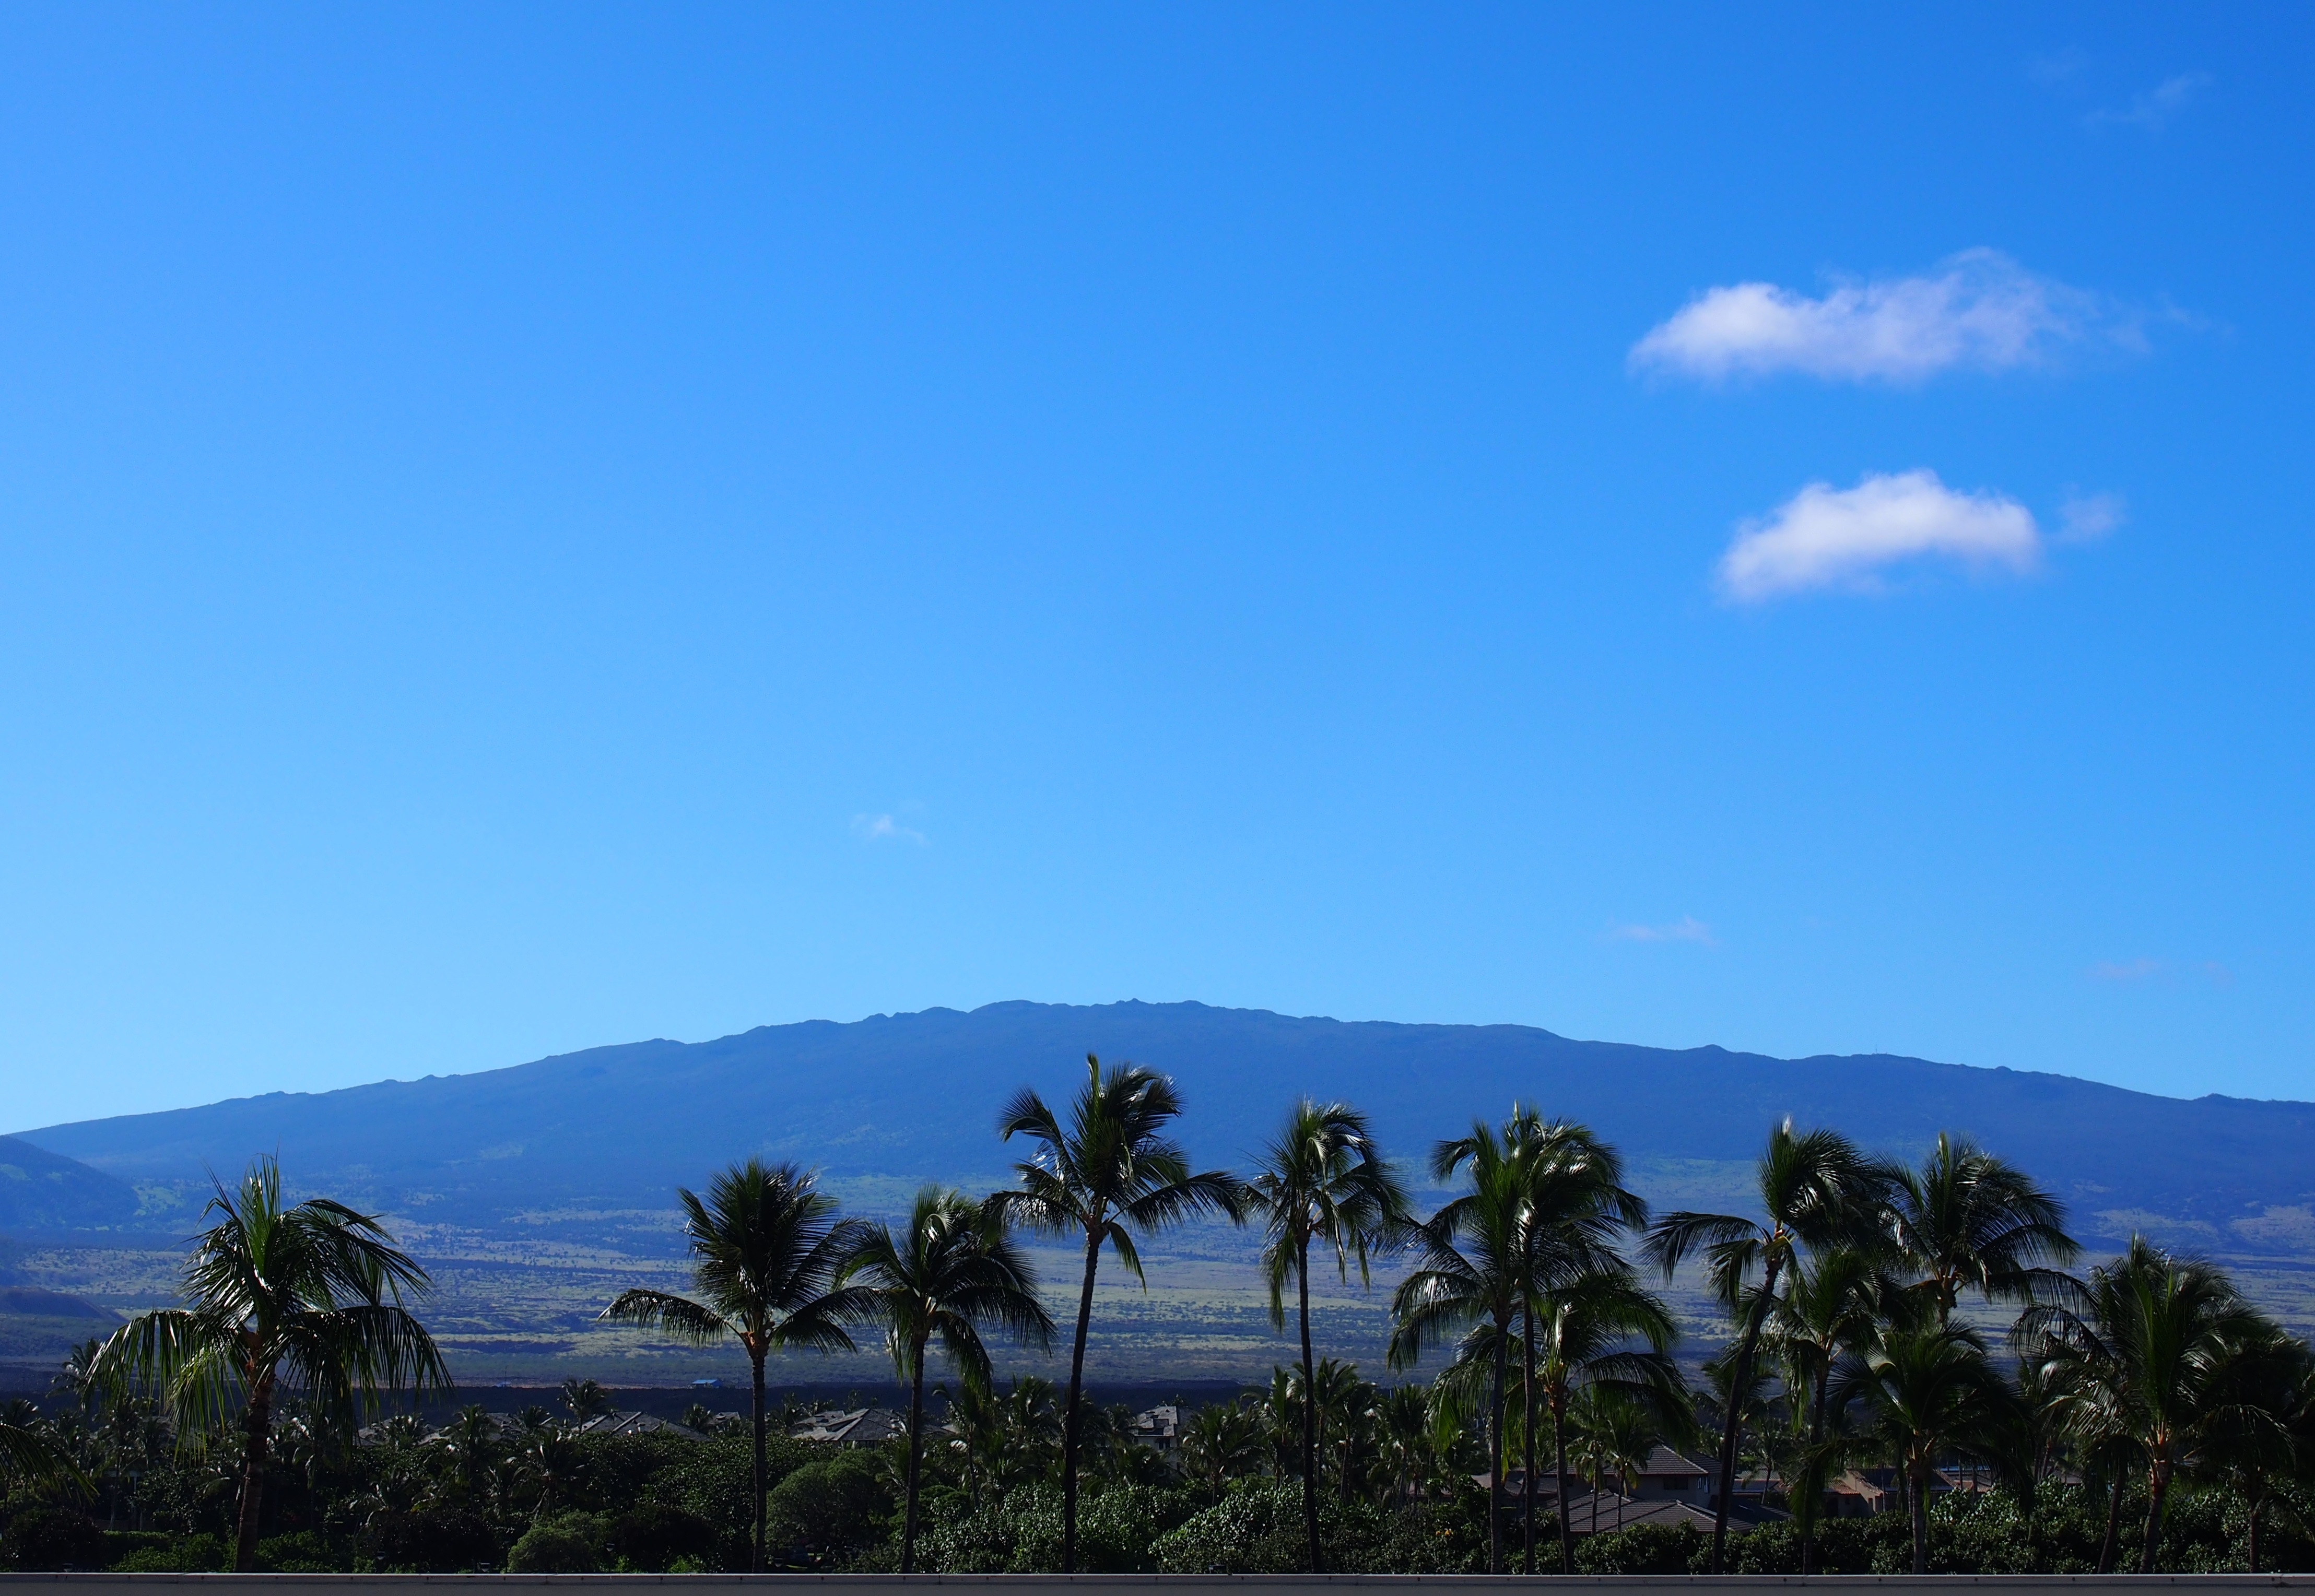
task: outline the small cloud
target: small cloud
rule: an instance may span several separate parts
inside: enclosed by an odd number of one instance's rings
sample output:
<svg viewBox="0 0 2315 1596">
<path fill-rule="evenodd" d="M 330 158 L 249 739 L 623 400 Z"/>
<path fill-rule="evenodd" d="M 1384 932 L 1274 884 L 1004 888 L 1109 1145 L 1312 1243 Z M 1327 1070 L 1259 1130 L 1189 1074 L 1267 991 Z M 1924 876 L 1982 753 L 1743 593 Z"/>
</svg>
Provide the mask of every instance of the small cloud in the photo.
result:
<svg viewBox="0 0 2315 1596">
<path fill-rule="evenodd" d="M 1676 922 L 1654 926 L 1640 924 L 1611 926 L 1609 934 L 1611 939 L 1647 943 L 1689 942 L 1707 946 L 1718 946 L 1718 942 L 1708 926 L 1691 917 L 1684 917 Z"/>
<path fill-rule="evenodd" d="M 1952 256 L 1928 274 L 1871 281 L 1840 280 L 1819 298 L 1757 280 L 1709 288 L 1646 334 L 1629 352 L 1628 365 L 1710 381 L 1790 371 L 1831 380 L 1916 382 L 1953 368 L 1995 371 L 2047 364 L 2060 347 L 2099 342 L 2133 349 L 2144 347 L 2136 322 L 2100 297 L 2035 274 L 1997 251 L 1980 247 Z"/>
<path fill-rule="evenodd" d="M 851 826 L 856 835 L 867 843 L 890 840 L 906 842 L 919 846 L 927 846 L 929 840 L 923 832 L 901 824 L 891 813 L 864 814 L 853 816 Z"/>
<path fill-rule="evenodd" d="M 2036 82 L 2047 85 L 2069 84 L 2079 78 L 2089 65 L 2089 56 L 2079 47 L 2069 46 L 2051 55 L 2036 58 L 2028 63 L 2027 73 Z"/>
<path fill-rule="evenodd" d="M 2025 507 L 2002 494 L 1949 491 L 1931 470 L 1919 469 L 1896 474 L 1867 474 L 1854 489 L 1839 490 L 1823 482 L 1808 484 L 1764 520 L 1744 524 L 1718 563 L 1718 585 L 1734 602 L 1752 603 L 1815 588 L 1877 591 L 1884 569 L 1909 560 L 1942 556 L 1978 570 L 2000 567 L 2020 574 L 2037 567 L 2043 544 L 2035 519 Z"/>
<path fill-rule="evenodd" d="M 2105 492 L 2084 495 L 2070 489 L 2059 510 L 2060 528 L 2056 540 L 2071 544 L 2098 541 L 2121 526 L 2126 519 L 2126 502 L 2121 494 Z"/>
<path fill-rule="evenodd" d="M 2156 133 L 2216 82 L 2210 73 L 2198 71 L 2172 76 L 2151 90 L 2134 96 L 2130 107 L 2124 111 L 2102 110 L 2091 112 L 2084 120 L 2091 128 L 2111 125 L 2133 125 Z"/>
<path fill-rule="evenodd" d="M 2189 962 L 2182 965 L 2165 959 L 2141 957 L 2134 960 L 2097 962 L 2085 972 L 2090 980 L 2115 984 L 2133 984 L 2174 981 L 2182 971 L 2198 976 L 2218 988 L 2231 988 L 2236 980 L 2232 972 L 2218 962 L 2205 960 Z"/>
</svg>

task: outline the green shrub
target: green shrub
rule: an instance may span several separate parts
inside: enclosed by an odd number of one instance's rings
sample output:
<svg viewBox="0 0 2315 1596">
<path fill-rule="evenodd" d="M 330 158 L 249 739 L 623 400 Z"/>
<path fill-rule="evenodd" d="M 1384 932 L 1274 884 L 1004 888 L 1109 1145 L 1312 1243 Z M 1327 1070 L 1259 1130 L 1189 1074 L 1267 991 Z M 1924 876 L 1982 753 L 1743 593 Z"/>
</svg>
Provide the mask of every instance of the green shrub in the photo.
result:
<svg viewBox="0 0 2315 1596">
<path fill-rule="evenodd" d="M 845 1565 L 883 1539 L 892 1505 L 883 1470 L 874 1454 L 864 1450 L 847 1450 L 794 1469 L 772 1489 L 767 1499 L 767 1561 L 815 1569 L 830 1569 Z"/>
<path fill-rule="evenodd" d="M 1061 1494 L 1056 1486 L 1042 1485 L 1015 1490 L 1005 1499 L 949 1519 L 931 1512 L 918 1536 L 918 1563 L 926 1571 L 951 1573 L 1048 1573 L 1060 1570 L 1064 1538 Z M 1154 1543 L 1193 1515 L 1194 1503 L 1181 1491 L 1145 1485 L 1113 1485 L 1079 1498 L 1078 1551 L 1079 1570 L 1089 1573 L 1158 1572 Z"/>
<path fill-rule="evenodd" d="M 35 1507 L 17 1515 L 0 1537 L 0 1556 L 9 1567 L 21 1572 L 102 1572 L 106 1566 L 108 1550 L 102 1528 L 86 1512 L 70 1507 Z"/>
<path fill-rule="evenodd" d="M 722 1549 L 717 1528 L 697 1514 L 661 1503 L 643 1502 L 618 1516 L 611 1523 L 606 1547 L 614 1568 L 627 1572 L 669 1573 L 679 1559 L 701 1568 L 719 1563 Z"/>
<path fill-rule="evenodd" d="M 1577 1572 L 1588 1574 L 1684 1574 L 1702 1572 L 1708 1566 L 1709 1539 L 1690 1524 L 1671 1525 L 1645 1523 L 1578 1538 L 1574 1547 Z"/>
<path fill-rule="evenodd" d="M 607 1527 L 599 1518 L 583 1513 L 567 1513 L 534 1523 L 515 1542 L 507 1559 L 506 1571 L 510 1574 L 584 1574 L 600 1572 L 603 1565 L 602 1547 Z"/>
<path fill-rule="evenodd" d="M 503 1541 L 487 1522 L 473 1513 L 453 1508 L 421 1508 L 412 1511 L 376 1514 L 363 1531 L 359 1544 L 364 1556 L 377 1571 L 400 1573 L 456 1573 L 495 1570 L 501 1563 Z"/>
<path fill-rule="evenodd" d="M 271 1574 L 304 1574 L 348 1572 L 351 1564 L 350 1556 L 319 1532 L 308 1530 L 262 1538 L 256 1549 L 256 1565 L 259 1571 Z"/>
</svg>

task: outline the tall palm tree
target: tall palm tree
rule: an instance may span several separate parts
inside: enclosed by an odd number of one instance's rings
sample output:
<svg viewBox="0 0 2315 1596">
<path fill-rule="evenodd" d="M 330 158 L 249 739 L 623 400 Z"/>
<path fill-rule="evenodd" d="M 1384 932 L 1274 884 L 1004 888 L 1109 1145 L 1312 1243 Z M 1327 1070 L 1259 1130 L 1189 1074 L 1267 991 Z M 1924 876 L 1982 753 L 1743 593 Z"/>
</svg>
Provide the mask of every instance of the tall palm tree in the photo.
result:
<svg viewBox="0 0 2315 1596">
<path fill-rule="evenodd" d="M 1774 1129 L 1755 1167 L 1754 1184 L 1762 1219 L 1681 1210 L 1665 1216 L 1650 1229 L 1644 1251 L 1670 1281 L 1683 1260 L 1700 1253 L 1707 1260 L 1712 1290 L 1739 1326 L 1736 1358 L 1731 1371 L 1731 1391 L 1744 1392 L 1752 1375 L 1755 1352 L 1780 1280 L 1804 1248 L 1863 1239 L 1878 1229 L 1893 1175 L 1835 1131 L 1795 1132 L 1789 1119 Z M 1727 1524 L 1735 1480 L 1741 1402 L 1728 1403 L 1718 1460 L 1711 1574 L 1724 1573 Z"/>
<path fill-rule="evenodd" d="M 1394 1291 L 1388 1359 L 1393 1370 L 1413 1369 L 1429 1348 L 1454 1334 L 1461 1337 L 1458 1358 L 1440 1384 L 1450 1392 L 1468 1384 L 1480 1366 L 1489 1370 L 1484 1395 L 1490 1475 L 1489 1571 L 1503 1573 L 1503 1530 L 1506 1453 L 1506 1369 L 1515 1321 L 1527 1299 L 1525 1255 L 1528 1193 L 1514 1140 L 1480 1122 L 1468 1138 L 1440 1146 L 1432 1161 L 1435 1179 L 1463 1167 L 1469 1187 L 1427 1219 L 1406 1230 L 1416 1264 Z"/>
<path fill-rule="evenodd" d="M 818 1190 L 813 1176 L 787 1163 L 770 1165 L 752 1157 L 717 1174 L 704 1198 L 688 1189 L 678 1189 L 693 1264 L 694 1298 L 641 1287 L 623 1292 L 599 1317 L 652 1328 L 699 1346 L 735 1338 L 750 1361 L 754 1512 L 750 1569 L 761 1573 L 765 1557 L 766 1433 L 765 1370 L 767 1355 L 779 1349 L 850 1350 L 854 1344 L 829 1308 L 834 1278 L 864 1234 L 859 1221 L 839 1219 L 834 1200 Z"/>
<path fill-rule="evenodd" d="M 284 1206 L 278 1164 L 269 1157 L 253 1161 L 236 1189 L 217 1183 L 202 1217 L 215 1221 L 200 1234 L 182 1273 L 178 1307 L 140 1314 L 107 1338 L 94 1361 L 96 1379 L 116 1396 L 142 1382 L 155 1388 L 172 1410 L 181 1441 L 199 1441 L 238 1419 L 244 1442 L 235 1557 L 237 1572 L 254 1566 L 274 1407 L 288 1388 L 342 1416 L 371 1406 L 385 1389 L 448 1388 L 450 1381 L 434 1342 L 403 1302 L 427 1290 L 429 1277 L 375 1219 L 327 1198 Z"/>
<path fill-rule="evenodd" d="M 1869 1416 L 1871 1435 L 1893 1459 L 1904 1483 L 1912 1538 L 1912 1573 L 1928 1571 L 1928 1501 L 1938 1458 L 1952 1453 L 1982 1457 L 1997 1447 L 2012 1395 L 1990 1360 L 1977 1333 L 1965 1326 L 1898 1332 L 1884 1337 L 1845 1363 L 1838 1378 L 1835 1402 L 1860 1402 Z"/>
<path fill-rule="evenodd" d="M 1503 1134 L 1513 1148 L 1522 1201 L 1519 1259 L 1522 1296 L 1523 1495 L 1526 1572 L 1534 1573 L 1536 1553 L 1539 1320 L 1549 1298 L 1610 1280 L 1624 1283 L 1620 1301 L 1653 1303 L 1625 1279 L 1628 1268 L 1615 1245 L 1621 1233 L 1645 1225 L 1647 1204 L 1623 1185 L 1620 1155 L 1584 1127 L 1566 1122 L 1543 1122 L 1534 1111 L 1516 1105 Z M 1564 1512 L 1560 1513 L 1563 1572 L 1573 1572 L 1572 1534 Z M 1556 1486 L 1563 1503 L 1568 1494 L 1563 1435 Z M 1441 1162 L 1452 1161 L 1459 1144 L 1448 1143 L 1438 1150 Z M 1635 1308 L 1636 1318 L 1624 1329 L 1636 1334 L 1646 1311 Z M 1594 1290 L 1587 1299 L 1597 1303 L 1608 1300 Z M 1555 1421 L 1563 1431 L 1564 1412 Z"/>
<path fill-rule="evenodd" d="M 959 1192 L 928 1185 L 918 1192 L 903 1229 L 897 1235 L 883 1223 L 869 1228 L 843 1269 L 832 1311 L 851 1321 L 881 1323 L 897 1373 L 909 1384 L 910 1398 L 901 1573 L 912 1573 L 918 1517 L 926 1352 L 934 1343 L 967 1381 L 986 1387 L 993 1372 L 980 1330 L 986 1325 L 1041 1348 L 1050 1344 L 1054 1326 L 1037 1299 L 1034 1272 L 1007 1228 L 1003 1204 L 974 1201 Z"/>
<path fill-rule="evenodd" d="M 1065 1410 L 1062 1467 L 1065 1572 L 1075 1572 L 1083 1366 L 1100 1256 L 1105 1246 L 1146 1290 L 1146 1279 L 1133 1238 L 1204 1214 L 1239 1219 L 1243 1211 L 1240 1183 L 1225 1172 L 1192 1173 L 1186 1155 L 1167 1131 L 1184 1107 L 1170 1078 L 1128 1062 L 1105 1068 L 1088 1053 L 1087 1083 L 1072 1102 L 1067 1126 L 1033 1089 L 1024 1088 L 1004 1105 L 998 1126 L 1003 1139 L 1023 1134 L 1041 1144 L 1037 1153 L 1016 1166 L 1021 1187 L 995 1197 L 1012 1220 L 1031 1230 L 1082 1241 L 1084 1263 Z"/>
<path fill-rule="evenodd" d="M 2075 1286 L 2064 1271 L 2080 1255 L 2080 1246 L 2065 1232 L 2065 1207 L 2026 1174 L 1968 1140 L 1942 1132 L 1918 1170 L 1895 1166 L 1890 1233 L 1907 1262 L 1922 1274 L 1920 1290 L 1931 1300 L 1938 1326 L 1947 1324 L 1964 1290 L 1974 1291 L 1988 1301 L 2028 1303 L 2039 1297 L 2062 1297 Z"/>
<path fill-rule="evenodd" d="M 1370 1282 L 1370 1257 L 1393 1245 L 1408 1224 L 1408 1201 L 1399 1179 L 1374 1143 L 1366 1116 L 1344 1103 L 1320 1104 L 1302 1098 L 1260 1159 L 1258 1171 L 1246 1187 L 1248 1208 L 1262 1218 L 1267 1236 L 1263 1259 L 1273 1326 L 1284 1327 L 1284 1290 L 1291 1280 L 1298 1291 L 1303 1388 L 1311 1390 L 1315 1367 L 1309 1319 L 1309 1254 L 1314 1242 L 1330 1250 L 1344 1281 L 1355 1259 L 1362 1286 Z M 1304 1516 L 1310 1573 L 1321 1570 L 1317 1508 L 1317 1448 L 1316 1404 L 1301 1403 Z"/>
<path fill-rule="evenodd" d="M 1539 1292 L 1530 1311 L 1538 1326 L 1534 1382 L 1549 1408 L 1554 1444 L 1562 1574 L 1574 1574 L 1573 1527 L 1565 1505 L 1569 1498 L 1566 1423 L 1571 1397 L 1577 1389 L 1605 1390 L 1667 1412 L 1685 1399 L 1681 1379 L 1669 1354 L 1678 1331 L 1663 1304 L 1638 1286 L 1628 1270 L 1600 1270 Z M 1529 1512 L 1532 1522 L 1533 1497 L 1530 1490 Z M 1529 1567 L 1532 1569 L 1532 1530 Z"/>
</svg>

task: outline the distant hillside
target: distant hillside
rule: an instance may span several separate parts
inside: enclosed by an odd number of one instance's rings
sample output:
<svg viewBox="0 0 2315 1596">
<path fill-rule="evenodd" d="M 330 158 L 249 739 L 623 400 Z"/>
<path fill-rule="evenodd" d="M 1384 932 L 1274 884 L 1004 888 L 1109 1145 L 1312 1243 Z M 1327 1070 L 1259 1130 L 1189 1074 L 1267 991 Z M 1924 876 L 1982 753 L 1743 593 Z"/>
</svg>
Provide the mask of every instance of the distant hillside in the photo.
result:
<svg viewBox="0 0 2315 1596">
<path fill-rule="evenodd" d="M 137 1193 L 123 1180 L 16 1137 L 0 1137 L 0 1231 L 113 1229 L 134 1224 L 140 1206 Z"/>
<path fill-rule="evenodd" d="M 55 1188 L 87 1193 L 90 1215 L 118 1212 L 124 1180 L 191 1183 L 277 1147 L 292 1179 L 393 1210 L 486 1228 L 521 1211 L 665 1208 L 672 1187 L 748 1151 L 811 1162 L 843 1182 L 990 1181 L 1009 1159 L 990 1129 L 998 1101 L 1022 1083 L 1058 1098 L 1080 1079 L 1086 1051 L 1144 1062 L 1176 1076 L 1191 1105 L 1184 1133 L 1202 1159 L 1236 1162 L 1255 1148 L 1295 1094 L 1344 1096 L 1368 1109 L 1390 1146 L 1411 1157 L 1478 1115 L 1499 1116 L 1516 1097 L 1595 1125 L 1640 1165 L 1644 1187 L 1721 1190 L 1778 1117 L 1840 1127 L 1876 1148 L 1912 1153 L 1944 1128 L 1967 1131 L 2032 1170 L 2069 1199 L 2086 1234 L 2110 1237 L 2142 1225 L 2236 1250 L 2304 1250 L 2315 1237 L 2315 1104 L 2160 1097 L 2066 1077 L 1880 1055 L 1779 1060 L 1708 1048 L 1680 1051 L 1570 1040 L 1531 1027 L 1357 1024 L 1184 1004 L 1069 1007 L 1010 1001 L 984 1007 L 770 1027 L 696 1045 L 657 1041 L 598 1049 L 485 1073 L 243 1099 L 189 1110 L 55 1125 L 20 1139 L 102 1170 L 111 1207 L 69 1176 Z"/>
</svg>

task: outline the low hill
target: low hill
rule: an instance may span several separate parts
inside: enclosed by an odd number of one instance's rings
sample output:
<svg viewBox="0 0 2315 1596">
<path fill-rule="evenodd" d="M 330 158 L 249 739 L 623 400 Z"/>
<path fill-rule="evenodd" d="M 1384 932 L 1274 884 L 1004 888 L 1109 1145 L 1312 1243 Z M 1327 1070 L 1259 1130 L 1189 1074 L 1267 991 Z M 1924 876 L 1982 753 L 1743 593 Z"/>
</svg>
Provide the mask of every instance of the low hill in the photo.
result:
<svg viewBox="0 0 2315 1596">
<path fill-rule="evenodd" d="M 1203 1161 L 1244 1160 L 1297 1094 L 1346 1097 L 1367 1108 L 1388 1145 L 1407 1156 L 1518 1099 L 1592 1124 L 1625 1148 L 1656 1199 L 1737 1201 L 1734 1176 L 1776 1119 L 1840 1127 L 1874 1148 L 1911 1154 L 1944 1128 L 1969 1132 L 2057 1188 L 2092 1238 L 2147 1228 L 2232 1250 L 2303 1251 L 2315 1237 L 2315 1104 L 2155 1096 L 2073 1078 L 1876 1055 L 1781 1060 L 1709 1047 L 1681 1051 L 1573 1040 L 1530 1027 L 1345 1023 L 1185 1003 L 1074 1007 L 1008 1001 L 987 1006 L 768 1027 L 694 1045 L 660 1040 L 592 1050 L 489 1072 L 230 1101 L 192 1109 L 50 1126 L 19 1139 L 101 1170 L 115 1211 L 127 1181 L 191 1184 L 277 1147 L 293 1181 L 398 1211 L 488 1228 L 516 1214 L 566 1208 L 664 1210 L 671 1188 L 750 1151 L 816 1164 L 836 1182 L 889 1194 L 924 1178 L 981 1184 L 999 1178 L 1012 1154 L 992 1134 L 997 1104 L 1024 1083 L 1059 1098 L 1081 1079 L 1085 1052 L 1138 1060 L 1175 1075 L 1189 1102 L 1184 1137 Z"/>
</svg>

